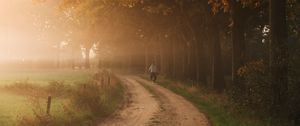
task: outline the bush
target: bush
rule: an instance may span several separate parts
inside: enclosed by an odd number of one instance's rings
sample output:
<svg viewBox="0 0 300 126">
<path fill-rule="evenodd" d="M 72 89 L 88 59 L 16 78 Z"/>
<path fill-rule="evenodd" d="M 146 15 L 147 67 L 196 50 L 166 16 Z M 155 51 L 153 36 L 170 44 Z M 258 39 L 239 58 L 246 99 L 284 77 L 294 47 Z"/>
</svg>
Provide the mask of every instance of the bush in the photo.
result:
<svg viewBox="0 0 300 126">
<path fill-rule="evenodd" d="M 98 116 L 105 116 L 115 109 L 123 97 L 123 91 L 122 87 L 117 79 L 117 78 L 111 75 L 107 72 L 100 72 L 102 73 L 95 74 L 94 78 L 95 80 L 94 81 L 81 84 L 78 85 L 72 93 L 71 98 L 71 102 L 78 107 L 84 110 L 92 111 L 91 112 L 92 114 Z"/>
<path fill-rule="evenodd" d="M 32 96 L 27 100 L 31 103 L 30 104 L 32 107 L 33 116 L 31 115 L 19 116 L 18 121 L 20 126 L 53 126 L 51 125 L 53 122 L 53 117 L 47 114 L 43 106 L 45 104 L 41 104 L 43 103 L 41 98 L 37 96 Z"/>
<path fill-rule="evenodd" d="M 259 61 L 253 61 L 248 63 L 242 67 L 238 70 L 238 75 L 242 77 L 243 79 L 244 85 L 242 94 L 238 96 L 242 99 L 238 101 L 239 107 L 246 108 L 244 109 L 249 109 L 257 113 L 264 114 L 269 114 L 271 106 L 271 88 L 272 90 L 269 80 L 266 63 L 262 60 L 257 60 Z"/>
<path fill-rule="evenodd" d="M 10 85 L 6 86 L 5 87 L 6 90 L 22 95 L 38 97 L 42 97 L 46 96 L 46 94 L 45 89 L 40 86 L 34 84 L 29 82 L 28 80 L 24 80 L 22 81 L 18 81 Z"/>
<path fill-rule="evenodd" d="M 71 86 L 69 85 L 64 84 L 64 82 L 62 81 L 51 81 L 50 83 L 49 81 L 49 85 L 46 88 L 47 93 L 51 96 L 54 97 L 59 97 L 66 96 L 67 93 L 68 95 L 71 91 Z"/>
<path fill-rule="evenodd" d="M 85 84 L 80 84 L 73 92 L 71 97 L 71 101 L 77 106 L 80 108 L 89 110 L 94 113 L 96 114 L 97 113 L 102 112 L 102 106 L 104 101 L 105 95 L 104 91 L 103 93 L 101 89 L 98 85 L 97 85 L 93 83 L 83 83 Z"/>
</svg>

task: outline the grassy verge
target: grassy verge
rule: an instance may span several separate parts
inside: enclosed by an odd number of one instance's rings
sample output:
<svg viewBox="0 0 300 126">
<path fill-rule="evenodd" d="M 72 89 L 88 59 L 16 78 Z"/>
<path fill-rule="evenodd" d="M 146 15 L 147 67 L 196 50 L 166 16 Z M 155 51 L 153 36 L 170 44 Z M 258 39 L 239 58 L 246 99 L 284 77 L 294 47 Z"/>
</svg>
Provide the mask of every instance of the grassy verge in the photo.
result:
<svg viewBox="0 0 300 126">
<path fill-rule="evenodd" d="M 203 88 L 194 86 L 189 84 L 183 84 L 183 83 L 163 78 L 158 81 L 158 84 L 172 91 L 177 94 L 182 96 L 189 101 L 203 113 L 205 114 L 213 126 L 269 126 L 271 125 L 267 121 L 257 117 L 256 116 L 251 114 L 251 111 L 241 110 L 237 111 L 234 107 L 231 106 L 227 99 L 223 94 L 219 94 L 212 92 L 209 91 Z M 144 75 L 143 78 L 147 78 Z"/>
</svg>

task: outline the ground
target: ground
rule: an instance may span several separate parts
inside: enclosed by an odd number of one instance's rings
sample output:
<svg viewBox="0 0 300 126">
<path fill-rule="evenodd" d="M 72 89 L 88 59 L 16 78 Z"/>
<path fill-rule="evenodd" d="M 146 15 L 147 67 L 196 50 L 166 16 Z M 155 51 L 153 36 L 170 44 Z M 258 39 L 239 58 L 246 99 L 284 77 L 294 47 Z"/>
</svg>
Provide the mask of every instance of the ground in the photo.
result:
<svg viewBox="0 0 300 126">
<path fill-rule="evenodd" d="M 208 126 L 210 125 L 207 118 L 196 108 L 189 102 L 182 97 L 177 95 L 166 89 L 156 84 L 138 77 L 132 76 L 120 76 L 127 90 L 128 90 L 126 99 L 127 103 L 124 107 L 116 112 L 113 116 L 103 122 L 98 126 L 117 126 L 121 125 L 128 126 Z"/>
<path fill-rule="evenodd" d="M 10 85 L 16 82 L 21 81 L 27 80 L 31 83 L 41 86 L 47 86 L 50 81 L 64 81 L 65 84 L 74 84 L 87 81 L 91 76 L 91 71 L 85 71 L 79 70 L 81 71 L 67 70 L 39 70 L 41 69 L 34 70 L 32 69 L 22 70 L 1 70 L 0 75 L 0 125 L 7 126 L 15 126 L 19 117 L 25 115 L 32 114 L 32 108 L 28 102 L 28 97 L 23 95 L 12 92 L 5 90 L 4 86 Z M 53 99 L 53 105 L 52 110 L 53 114 L 59 114 L 59 110 L 61 103 L 61 99 Z"/>
<path fill-rule="evenodd" d="M 123 106 L 114 113 L 99 124 L 99 126 L 175 126 L 206 126 L 210 125 L 207 118 L 196 108 L 189 102 L 182 97 L 154 83 L 136 76 L 119 76 L 120 79 L 126 90 L 125 93 L 125 98 Z M 32 109 L 28 101 L 27 97 L 17 93 L 15 93 L 5 90 L 5 86 L 15 83 L 17 81 L 22 81 L 27 80 L 31 83 L 42 86 L 47 86 L 50 81 L 64 81 L 65 84 L 75 84 L 79 82 L 84 82 L 91 78 L 92 72 L 88 71 L 58 70 L 18 70 L 14 71 L 4 71 L 0 72 L 0 124 L 6 126 L 11 126 L 16 125 L 19 117 L 28 114 L 32 114 Z M 63 99 L 53 99 L 53 105 L 52 114 L 59 114 L 59 109 Z M 46 101 L 42 102 L 46 104 Z"/>
</svg>

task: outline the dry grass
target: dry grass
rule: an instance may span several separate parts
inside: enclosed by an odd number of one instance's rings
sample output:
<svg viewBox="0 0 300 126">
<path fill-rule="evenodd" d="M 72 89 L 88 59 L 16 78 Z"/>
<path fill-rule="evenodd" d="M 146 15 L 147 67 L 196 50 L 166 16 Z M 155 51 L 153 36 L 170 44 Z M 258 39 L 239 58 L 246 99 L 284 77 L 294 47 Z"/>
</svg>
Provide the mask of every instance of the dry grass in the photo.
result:
<svg viewBox="0 0 300 126">
<path fill-rule="evenodd" d="M 123 98 L 123 89 L 119 82 L 117 78 L 106 72 L 96 73 L 93 80 L 75 85 L 71 86 L 69 85 L 65 85 L 61 82 L 52 82 L 46 87 L 42 88 L 41 92 L 43 91 L 47 94 L 55 96 L 54 98 L 61 98 L 65 99 L 63 103 L 59 106 L 60 114 L 53 114 L 49 115 L 45 113 L 45 99 L 41 99 L 35 95 L 30 95 L 29 101 L 33 109 L 34 116 L 21 115 L 18 121 L 20 125 L 37 126 L 43 125 L 48 126 L 59 126 L 63 125 L 72 126 L 81 126 L 92 125 L 96 123 L 99 118 L 104 118 L 114 112 L 114 111 L 120 105 Z M 11 89 L 19 89 L 15 87 Z M 32 90 L 37 88 L 29 88 Z"/>
<path fill-rule="evenodd" d="M 192 94 L 198 93 L 199 91 L 199 89 L 195 86 L 190 86 L 186 88 L 187 92 L 188 92 Z"/>
<path fill-rule="evenodd" d="M 103 77 L 95 76 L 94 77 L 96 81 L 90 80 L 93 78 L 91 73 L 87 71 L 73 71 L 69 70 L 65 71 L 57 71 L 37 70 L 31 71 L 25 70 L 27 71 L 12 71 L 0 72 L 0 99 L 3 103 L 0 103 L 0 125 L 11 126 L 47 126 L 86 126 L 91 125 L 94 121 L 98 119 L 98 115 L 101 117 L 105 117 L 115 110 L 118 105 L 121 104 L 122 98 L 122 92 L 123 90 L 117 78 L 110 78 L 111 83 L 108 85 L 108 79 Z M 101 106 L 97 106 L 105 112 L 98 111 L 93 113 L 88 109 L 81 108 L 73 102 L 74 94 L 82 85 L 87 84 L 87 85 L 96 84 L 100 87 L 101 97 Z M 52 97 L 51 116 L 46 114 L 46 106 L 47 98 L 50 94 Z M 85 98 L 86 93 L 82 93 L 82 98 Z M 89 79 L 91 83 L 87 83 Z"/>
</svg>

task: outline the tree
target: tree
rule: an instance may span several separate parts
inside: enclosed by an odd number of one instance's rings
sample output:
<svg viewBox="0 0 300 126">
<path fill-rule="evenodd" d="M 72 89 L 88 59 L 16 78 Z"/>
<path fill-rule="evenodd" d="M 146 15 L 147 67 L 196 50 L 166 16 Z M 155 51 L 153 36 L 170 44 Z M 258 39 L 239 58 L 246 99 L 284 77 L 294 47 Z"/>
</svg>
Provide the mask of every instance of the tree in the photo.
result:
<svg viewBox="0 0 300 126">
<path fill-rule="evenodd" d="M 215 36 L 211 36 L 212 41 L 211 46 L 212 44 L 212 84 L 214 89 L 219 92 L 223 92 L 223 91 L 225 87 L 224 77 L 223 72 L 222 60 L 221 55 L 221 51 L 220 32 L 221 32 L 220 28 L 220 24 L 217 22 L 219 18 L 217 16 L 219 15 L 215 15 L 212 20 L 213 20 L 212 23 L 211 29 L 212 33 L 211 34 Z"/>
<path fill-rule="evenodd" d="M 286 13 L 286 7 L 287 3 L 286 0 L 270 0 L 270 28 L 271 32 L 270 49 L 270 75 L 271 83 L 273 90 L 272 94 L 273 96 L 273 103 L 272 108 L 274 116 L 278 116 L 280 113 L 281 115 L 284 110 L 284 106 L 286 102 L 288 85 L 288 55 L 289 57 L 288 51 L 287 40 L 288 36 L 287 32 Z"/>
</svg>

